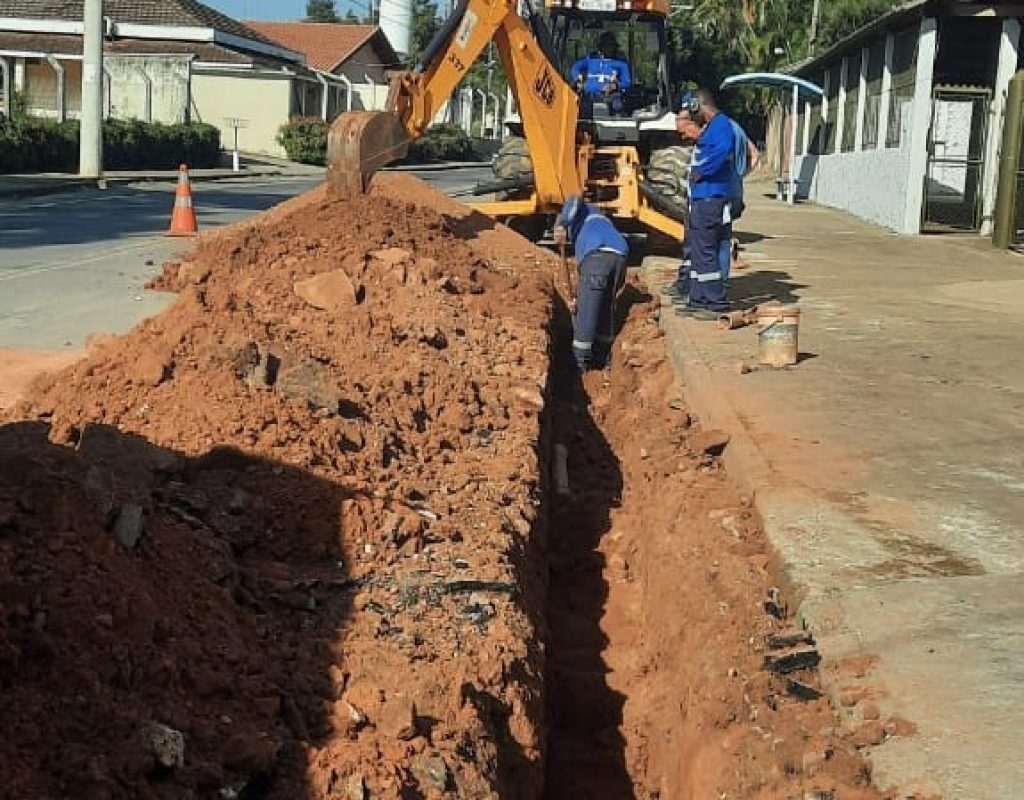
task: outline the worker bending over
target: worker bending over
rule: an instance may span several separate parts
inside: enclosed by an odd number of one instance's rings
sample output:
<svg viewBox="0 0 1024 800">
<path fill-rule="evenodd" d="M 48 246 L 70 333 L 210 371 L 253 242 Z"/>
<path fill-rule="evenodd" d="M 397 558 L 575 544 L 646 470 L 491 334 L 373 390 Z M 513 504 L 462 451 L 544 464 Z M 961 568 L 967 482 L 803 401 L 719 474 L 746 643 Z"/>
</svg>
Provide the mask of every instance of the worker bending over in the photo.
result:
<svg viewBox="0 0 1024 800">
<path fill-rule="evenodd" d="M 608 364 L 614 333 L 615 295 L 625 278 L 626 258 L 628 251 L 627 241 L 608 218 L 595 207 L 584 202 L 580 196 L 572 195 L 567 200 L 555 224 L 554 235 L 556 244 L 571 244 L 574 248 L 579 274 L 572 348 L 577 367 L 581 372 L 593 368 L 602 368 Z"/>
</svg>

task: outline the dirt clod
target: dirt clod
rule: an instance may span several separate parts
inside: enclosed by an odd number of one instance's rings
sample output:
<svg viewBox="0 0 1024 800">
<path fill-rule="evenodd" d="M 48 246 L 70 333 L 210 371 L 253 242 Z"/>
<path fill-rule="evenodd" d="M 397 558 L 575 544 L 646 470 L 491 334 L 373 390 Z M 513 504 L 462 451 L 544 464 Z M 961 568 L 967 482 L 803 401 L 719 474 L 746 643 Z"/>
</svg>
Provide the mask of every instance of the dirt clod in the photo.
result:
<svg viewBox="0 0 1024 800">
<path fill-rule="evenodd" d="M 142 507 L 136 504 L 125 504 L 119 511 L 112 533 L 116 541 L 126 549 L 132 549 L 137 545 L 142 535 L 144 526 L 144 511 Z"/>
<path fill-rule="evenodd" d="M 294 289 L 297 295 L 314 308 L 327 311 L 337 311 L 356 305 L 360 300 L 361 290 L 344 270 L 336 270 L 320 274 L 296 283 Z"/>
<path fill-rule="evenodd" d="M 151 722 L 143 726 L 142 733 L 150 750 L 159 766 L 169 769 L 175 769 L 185 766 L 185 739 L 182 733 L 168 726 L 159 723 Z"/>
</svg>

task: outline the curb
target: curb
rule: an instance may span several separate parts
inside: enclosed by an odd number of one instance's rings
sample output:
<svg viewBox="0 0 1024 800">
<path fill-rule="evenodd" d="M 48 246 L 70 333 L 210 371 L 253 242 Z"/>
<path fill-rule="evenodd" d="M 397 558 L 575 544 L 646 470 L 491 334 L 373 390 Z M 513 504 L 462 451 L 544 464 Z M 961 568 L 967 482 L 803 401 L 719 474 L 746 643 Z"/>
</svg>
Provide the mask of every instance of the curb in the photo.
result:
<svg viewBox="0 0 1024 800">
<path fill-rule="evenodd" d="M 715 392 L 713 370 L 687 329 L 687 322 L 673 314 L 671 303 L 661 302 L 659 324 L 667 338 L 678 339 L 681 346 L 668 348 L 668 356 L 676 371 L 685 384 L 685 391 L 694 406 L 694 410 L 707 427 L 718 427 L 731 435 L 731 442 L 721 456 L 726 468 L 744 493 L 750 495 L 755 505 L 760 506 L 758 499 L 771 478 L 772 470 L 770 459 L 747 433 L 747 427 L 735 409 Z M 649 293 L 656 297 L 660 297 L 661 283 L 655 280 L 656 267 L 644 265 L 641 269 L 641 275 Z M 758 510 L 764 517 L 764 511 L 758 506 Z"/>
<path fill-rule="evenodd" d="M 658 325 L 665 334 L 668 358 L 684 385 L 683 391 L 694 412 L 707 429 L 717 428 L 729 434 L 730 441 L 721 457 L 728 473 L 740 490 L 749 497 L 762 522 L 766 536 L 773 550 L 779 578 L 790 592 L 794 617 L 801 625 L 815 632 L 821 654 L 827 660 L 836 660 L 848 654 L 848 632 L 841 626 L 835 628 L 826 622 L 830 607 L 841 599 L 819 596 L 798 571 L 799 567 L 788 559 L 787 529 L 796 521 L 791 510 L 795 497 L 820 509 L 834 505 L 827 498 L 801 488 L 784 493 L 775 484 L 776 472 L 769 454 L 750 432 L 749 425 L 723 393 L 716 390 L 715 370 L 699 344 L 690 333 L 689 325 L 703 324 L 675 316 L 671 304 L 661 300 Z M 639 272 L 649 293 L 660 299 L 661 282 L 655 278 L 658 267 L 644 265 Z"/>
<path fill-rule="evenodd" d="M 42 184 L 37 186 L 31 186 L 6 192 L 0 189 L 0 201 L 22 199 L 52 195 L 86 188 L 97 183 L 93 180 L 72 180 L 59 180 Z"/>
<path fill-rule="evenodd" d="M 455 162 L 434 164 L 408 165 L 401 165 L 382 168 L 380 172 L 430 172 L 450 170 L 482 168 L 489 167 L 489 162 L 485 161 L 478 162 Z"/>
<path fill-rule="evenodd" d="M 776 473 L 770 454 L 759 445 L 748 424 L 724 394 L 716 390 L 715 369 L 690 332 L 689 325 L 703 324 L 675 316 L 671 304 L 659 297 L 663 282 L 656 279 L 659 267 L 645 264 L 639 271 L 648 292 L 662 301 L 659 311 L 659 327 L 665 333 L 667 355 L 682 382 L 685 397 L 704 427 L 721 429 L 730 435 L 730 440 L 721 457 L 729 476 L 742 492 L 748 496 L 761 519 L 765 534 L 772 549 L 778 578 L 791 597 L 791 610 L 798 625 L 814 632 L 818 649 L 826 662 L 835 662 L 858 651 L 858 637 L 844 626 L 831 622 L 842 603 L 842 596 L 820 594 L 801 573 L 799 565 L 791 561 L 787 553 L 793 542 L 787 542 L 787 529 L 801 524 L 792 511 L 794 501 L 807 508 L 830 509 L 835 506 L 828 498 L 802 488 L 787 493 L 774 484 Z M 835 697 L 839 687 L 822 673 L 823 688 Z"/>
</svg>

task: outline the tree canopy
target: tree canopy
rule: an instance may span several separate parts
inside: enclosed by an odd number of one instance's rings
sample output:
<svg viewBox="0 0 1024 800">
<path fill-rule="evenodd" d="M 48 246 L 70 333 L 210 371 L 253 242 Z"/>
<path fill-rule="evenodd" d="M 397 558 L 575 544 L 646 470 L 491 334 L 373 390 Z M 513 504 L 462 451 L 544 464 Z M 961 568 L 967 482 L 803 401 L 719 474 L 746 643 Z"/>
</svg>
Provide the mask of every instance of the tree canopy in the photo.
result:
<svg viewBox="0 0 1024 800">
<path fill-rule="evenodd" d="M 809 41 L 814 0 L 699 0 L 691 0 L 692 7 L 674 14 L 670 20 L 670 69 L 675 86 L 718 86 L 727 75 L 755 71 L 774 71 L 805 58 L 813 52 L 820 53 L 868 22 L 900 4 L 900 0 L 822 0 L 816 42 Z M 771 95 L 763 91 L 741 90 L 730 94 L 729 104 L 734 115 L 747 117 L 755 131 Z"/>
<path fill-rule="evenodd" d="M 311 22 L 319 22 L 336 23 L 341 21 L 336 8 L 335 0 L 307 0 L 306 9 L 306 21 Z"/>
</svg>

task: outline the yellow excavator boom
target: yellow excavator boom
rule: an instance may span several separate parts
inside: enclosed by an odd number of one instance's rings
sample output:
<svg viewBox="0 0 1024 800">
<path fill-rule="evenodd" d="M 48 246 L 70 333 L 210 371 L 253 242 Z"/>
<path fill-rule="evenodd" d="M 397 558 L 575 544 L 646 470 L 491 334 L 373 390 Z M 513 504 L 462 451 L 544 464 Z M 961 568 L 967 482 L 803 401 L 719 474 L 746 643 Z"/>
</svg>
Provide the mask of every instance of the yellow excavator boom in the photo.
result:
<svg viewBox="0 0 1024 800">
<path fill-rule="evenodd" d="M 393 79 L 386 112 L 348 112 L 338 117 L 330 131 L 328 145 L 328 182 L 333 192 L 344 195 L 365 191 L 370 178 L 381 167 L 406 155 L 410 141 L 421 136 L 489 43 L 494 42 L 519 111 L 534 165 L 535 207 L 548 209 L 562 203 L 569 194 L 580 192 L 585 178 L 585 164 L 580 160 L 576 144 L 579 103 L 576 94 L 547 57 L 527 23 L 517 14 L 517 0 L 463 0 L 424 54 L 423 65 Z"/>
</svg>

